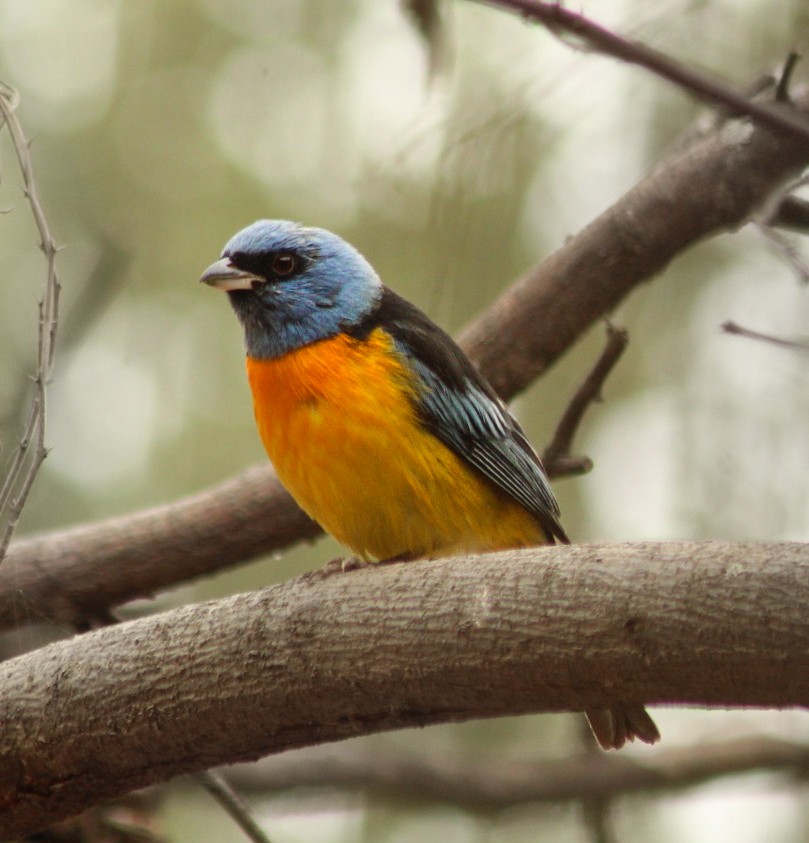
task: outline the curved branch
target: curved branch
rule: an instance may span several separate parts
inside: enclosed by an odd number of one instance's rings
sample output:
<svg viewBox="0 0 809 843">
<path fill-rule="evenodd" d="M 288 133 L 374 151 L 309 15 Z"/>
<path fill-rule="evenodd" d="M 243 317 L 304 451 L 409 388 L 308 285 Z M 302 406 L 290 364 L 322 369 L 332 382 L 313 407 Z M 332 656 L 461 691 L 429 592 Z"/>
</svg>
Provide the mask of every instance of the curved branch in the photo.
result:
<svg viewBox="0 0 809 843">
<path fill-rule="evenodd" d="M 342 574 L 313 573 L 269 589 L 187 607 L 59 642 L 0 665 L 0 837 L 14 837 L 126 791 L 180 774 L 307 745 L 393 729 L 484 717 L 599 707 L 610 701 L 768 707 L 809 706 L 809 546 L 794 543 L 740 544 L 696 543 L 547 547 L 482 556 L 369 567 Z"/>
<path fill-rule="evenodd" d="M 624 197 L 501 296 L 492 307 L 463 332 L 460 341 L 501 395 L 509 399 L 542 373 L 592 325 L 619 304 L 625 296 L 664 267 L 677 254 L 700 239 L 742 225 L 782 183 L 809 164 L 809 145 L 736 120 L 709 132 L 669 156 Z M 0 573 L 0 628 L 46 618 L 70 622 L 91 617 L 107 607 L 286 546 L 317 534 L 315 526 L 298 510 L 267 469 L 255 469 L 212 490 L 165 507 L 13 544 Z M 809 89 L 803 87 L 794 97 L 801 115 L 809 112 Z"/>
</svg>

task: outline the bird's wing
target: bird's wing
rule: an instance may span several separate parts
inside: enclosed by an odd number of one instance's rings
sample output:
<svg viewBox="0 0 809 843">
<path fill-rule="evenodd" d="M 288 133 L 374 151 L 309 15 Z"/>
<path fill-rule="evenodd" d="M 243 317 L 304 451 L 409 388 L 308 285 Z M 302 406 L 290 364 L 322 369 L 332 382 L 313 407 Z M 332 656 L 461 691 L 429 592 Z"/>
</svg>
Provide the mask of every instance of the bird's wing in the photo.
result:
<svg viewBox="0 0 809 843">
<path fill-rule="evenodd" d="M 412 304 L 385 288 L 383 297 L 374 315 L 375 325 L 367 324 L 365 330 L 380 326 L 392 336 L 399 352 L 406 357 L 419 381 L 416 399 L 417 408 L 426 427 L 455 453 L 535 516 L 542 525 L 549 538 L 567 542 L 567 537 L 559 521 L 559 509 L 539 458 L 519 424 L 493 390 L 452 339 Z"/>
</svg>

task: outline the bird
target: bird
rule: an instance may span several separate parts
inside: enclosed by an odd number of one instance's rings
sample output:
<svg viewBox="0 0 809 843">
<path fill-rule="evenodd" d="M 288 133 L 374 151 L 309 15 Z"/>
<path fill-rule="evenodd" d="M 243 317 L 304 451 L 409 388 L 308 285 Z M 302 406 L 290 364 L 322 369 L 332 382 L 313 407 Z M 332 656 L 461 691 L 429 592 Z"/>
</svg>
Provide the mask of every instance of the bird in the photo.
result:
<svg viewBox="0 0 809 843">
<path fill-rule="evenodd" d="M 262 219 L 243 228 L 227 242 L 218 260 L 205 270 L 199 281 L 226 292 L 244 332 L 247 374 L 259 436 L 282 484 L 306 513 L 363 562 L 422 559 L 570 541 L 560 521 L 560 511 L 541 462 L 518 421 L 454 340 L 414 305 L 383 284 L 373 267 L 353 246 L 332 232 L 286 220 Z M 641 704 L 624 704 L 585 712 L 599 744 L 605 748 L 620 748 L 628 739 L 652 743 L 660 738 L 656 725 Z"/>
</svg>

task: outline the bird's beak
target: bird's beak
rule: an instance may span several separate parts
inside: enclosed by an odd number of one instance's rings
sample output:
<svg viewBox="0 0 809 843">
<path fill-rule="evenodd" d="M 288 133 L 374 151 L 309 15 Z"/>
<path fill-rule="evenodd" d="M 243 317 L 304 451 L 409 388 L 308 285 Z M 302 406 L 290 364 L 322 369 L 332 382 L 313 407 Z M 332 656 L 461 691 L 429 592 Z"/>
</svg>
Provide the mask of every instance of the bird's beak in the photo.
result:
<svg viewBox="0 0 809 843">
<path fill-rule="evenodd" d="M 224 291 L 243 290 L 251 290 L 255 282 L 264 282 L 262 278 L 251 273 L 240 270 L 232 266 L 228 258 L 223 258 L 208 267 L 201 276 L 199 281 Z"/>
</svg>

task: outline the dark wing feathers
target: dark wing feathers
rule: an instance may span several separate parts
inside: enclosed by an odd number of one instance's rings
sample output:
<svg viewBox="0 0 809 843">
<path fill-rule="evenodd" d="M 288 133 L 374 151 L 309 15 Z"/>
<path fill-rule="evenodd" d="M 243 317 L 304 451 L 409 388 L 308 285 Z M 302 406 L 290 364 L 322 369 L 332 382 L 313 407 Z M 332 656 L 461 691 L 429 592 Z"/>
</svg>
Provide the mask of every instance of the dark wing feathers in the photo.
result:
<svg viewBox="0 0 809 843">
<path fill-rule="evenodd" d="M 354 336 L 365 337 L 376 327 L 382 327 L 391 334 L 400 352 L 407 357 L 418 376 L 422 387 L 416 402 L 423 421 L 434 435 L 499 488 L 536 516 L 550 539 L 569 541 L 559 521 L 559 509 L 539 459 L 519 424 L 493 390 L 450 337 L 433 323 L 417 308 L 385 287 L 380 304 L 362 323 L 349 330 Z"/>
</svg>

